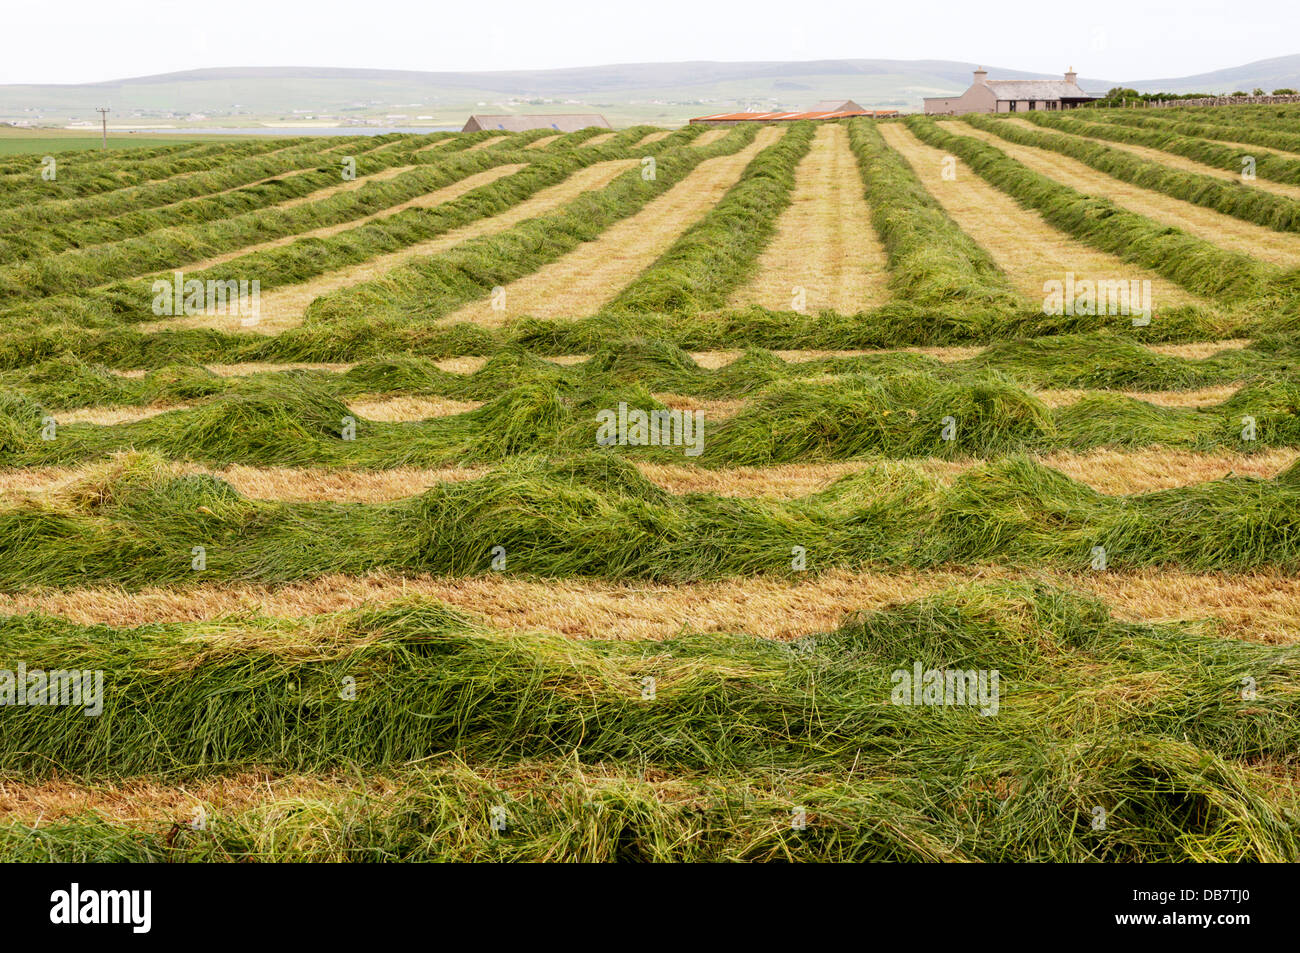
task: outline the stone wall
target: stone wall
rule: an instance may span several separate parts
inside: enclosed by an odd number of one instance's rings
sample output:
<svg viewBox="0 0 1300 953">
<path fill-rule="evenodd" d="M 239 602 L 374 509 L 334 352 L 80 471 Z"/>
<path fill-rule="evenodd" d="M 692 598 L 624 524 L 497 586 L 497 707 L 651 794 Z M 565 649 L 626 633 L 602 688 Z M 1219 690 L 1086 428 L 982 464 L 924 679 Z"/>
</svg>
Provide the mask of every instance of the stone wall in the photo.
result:
<svg viewBox="0 0 1300 953">
<path fill-rule="evenodd" d="M 1191 99 L 1147 101 L 1141 104 L 1150 107 L 1213 106 L 1252 104 L 1261 105 L 1300 103 L 1300 95 L 1264 95 L 1262 96 L 1228 96 Z"/>
</svg>

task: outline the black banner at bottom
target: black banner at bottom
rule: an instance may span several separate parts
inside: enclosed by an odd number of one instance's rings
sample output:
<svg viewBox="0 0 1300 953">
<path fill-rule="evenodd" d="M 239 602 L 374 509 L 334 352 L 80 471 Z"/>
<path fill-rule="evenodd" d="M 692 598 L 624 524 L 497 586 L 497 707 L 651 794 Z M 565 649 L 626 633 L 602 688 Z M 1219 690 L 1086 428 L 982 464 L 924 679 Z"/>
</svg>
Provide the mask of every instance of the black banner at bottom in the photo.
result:
<svg viewBox="0 0 1300 953">
<path fill-rule="evenodd" d="M 979 939 L 979 931 L 1033 931 L 1056 937 L 1124 936 L 1175 937 L 1182 943 L 1195 934 L 1217 944 L 1265 938 L 1291 922 L 1287 870 L 1263 866 L 971 866 L 778 867 L 765 870 L 646 867 L 538 869 L 530 866 L 300 865 L 226 864 L 222 865 L 0 867 L 0 911 L 11 943 L 26 935 L 101 937 L 129 943 L 176 939 L 290 941 L 398 938 L 426 928 L 434 918 L 442 925 L 459 921 L 496 939 L 517 934 L 529 938 L 579 925 L 583 935 L 607 926 L 633 937 L 661 929 L 668 935 L 695 921 L 695 940 L 715 931 L 733 941 L 751 931 L 768 940 L 783 920 L 805 935 L 823 921 L 826 930 L 842 930 L 849 919 L 867 936 L 889 925 L 941 939 Z"/>
</svg>

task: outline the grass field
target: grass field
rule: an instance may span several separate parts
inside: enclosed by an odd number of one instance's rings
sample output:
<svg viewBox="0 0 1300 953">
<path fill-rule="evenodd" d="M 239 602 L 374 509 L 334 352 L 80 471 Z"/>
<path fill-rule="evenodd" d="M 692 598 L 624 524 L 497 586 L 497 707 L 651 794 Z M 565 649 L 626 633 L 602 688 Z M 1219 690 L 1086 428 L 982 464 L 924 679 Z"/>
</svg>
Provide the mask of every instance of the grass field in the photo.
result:
<svg viewBox="0 0 1300 953">
<path fill-rule="evenodd" d="M 559 860 L 1300 861 L 1300 150 L 1286 126 L 1300 107 L 1036 115 L 738 127 L 143 143 L 128 152 L 62 151 L 53 180 L 29 154 L 0 156 L 0 858 L 39 861 Z"/>
<path fill-rule="evenodd" d="M 39 155 L 100 150 L 103 145 L 102 137 L 84 132 L 57 131 L 48 129 L 30 130 L 7 128 L 0 130 L 0 156 L 35 154 Z M 107 147 L 111 150 L 136 149 L 152 149 L 208 141 L 233 141 L 238 137 L 232 137 L 208 134 L 196 135 L 154 136 L 114 133 L 107 136 Z"/>
</svg>

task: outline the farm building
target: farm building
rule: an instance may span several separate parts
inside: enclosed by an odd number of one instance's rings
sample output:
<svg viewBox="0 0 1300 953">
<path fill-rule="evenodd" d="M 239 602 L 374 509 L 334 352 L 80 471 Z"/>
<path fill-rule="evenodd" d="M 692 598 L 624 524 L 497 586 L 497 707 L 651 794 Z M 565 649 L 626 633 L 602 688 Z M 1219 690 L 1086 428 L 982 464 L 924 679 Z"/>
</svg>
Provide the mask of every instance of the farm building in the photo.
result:
<svg viewBox="0 0 1300 953">
<path fill-rule="evenodd" d="M 833 112 L 842 111 L 865 112 L 862 106 L 851 100 L 823 100 L 810 107 L 808 111 L 813 112 Z"/>
<path fill-rule="evenodd" d="M 603 115 L 575 113 L 571 114 L 535 114 L 531 115 L 509 114 L 494 115 L 480 114 L 471 114 L 461 132 L 474 132 L 488 130 L 502 130 L 512 132 L 520 132 L 538 129 L 551 129 L 561 132 L 572 132 L 594 126 L 608 129 L 612 128 Z"/>
<path fill-rule="evenodd" d="M 1069 109 L 1100 98 L 1084 91 L 1077 84 L 1077 73 L 1071 67 L 1062 80 L 988 80 L 988 72 L 981 68 L 975 69 L 973 84 L 964 94 L 950 97 L 928 97 L 924 99 L 924 113 L 929 114 L 1001 113 Z"/>
<path fill-rule="evenodd" d="M 792 122 L 802 120 L 825 121 L 864 116 L 874 118 L 898 115 L 896 110 L 865 110 L 850 101 L 846 104 L 857 108 L 840 110 L 816 110 L 801 112 L 742 112 L 719 114 L 689 119 L 691 124 L 702 124 L 720 126 L 728 126 L 743 122 L 775 123 L 780 122 Z"/>
</svg>

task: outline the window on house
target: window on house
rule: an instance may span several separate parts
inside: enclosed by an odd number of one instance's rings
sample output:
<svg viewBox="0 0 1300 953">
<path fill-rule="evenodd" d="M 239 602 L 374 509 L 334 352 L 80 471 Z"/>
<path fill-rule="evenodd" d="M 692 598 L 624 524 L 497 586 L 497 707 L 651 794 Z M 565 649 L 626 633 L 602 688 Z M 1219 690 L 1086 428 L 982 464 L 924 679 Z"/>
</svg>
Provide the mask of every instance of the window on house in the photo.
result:
<svg viewBox="0 0 1300 953">
<path fill-rule="evenodd" d="M 1036 111 L 1037 105 L 1037 101 L 1028 101 L 1028 109 L 1031 111 Z"/>
<path fill-rule="evenodd" d="M 1009 101 L 1008 112 L 1017 112 L 1017 101 Z"/>
</svg>

